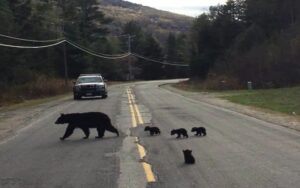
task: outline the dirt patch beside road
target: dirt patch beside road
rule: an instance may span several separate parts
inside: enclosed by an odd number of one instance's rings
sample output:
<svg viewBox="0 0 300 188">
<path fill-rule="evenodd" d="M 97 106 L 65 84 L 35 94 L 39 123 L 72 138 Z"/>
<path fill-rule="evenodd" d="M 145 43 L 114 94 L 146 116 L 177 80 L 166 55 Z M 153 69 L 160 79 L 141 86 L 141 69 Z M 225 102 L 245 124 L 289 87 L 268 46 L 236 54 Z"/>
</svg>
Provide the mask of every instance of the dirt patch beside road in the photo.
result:
<svg viewBox="0 0 300 188">
<path fill-rule="evenodd" d="M 264 109 L 236 104 L 220 98 L 221 94 L 205 92 L 192 92 L 180 90 L 173 87 L 169 84 L 165 84 L 167 85 L 162 85 L 160 86 L 164 88 L 177 93 L 183 96 L 196 100 L 227 109 L 247 115 L 261 120 L 279 125 L 290 128 L 295 130 L 300 131 L 300 118 L 296 116 L 287 115 L 285 114 L 272 111 Z"/>
<path fill-rule="evenodd" d="M 29 125 L 37 118 L 42 116 L 45 115 L 50 108 L 54 108 L 59 105 L 68 100 L 70 100 L 70 96 L 60 96 L 62 97 L 49 98 L 50 102 L 46 100 L 43 102 L 44 101 L 37 102 L 34 100 L 28 104 L 24 104 L 7 107 L 4 107 L 0 108 L 0 142 L 4 140 L 17 134 L 18 130 L 19 130 Z"/>
</svg>

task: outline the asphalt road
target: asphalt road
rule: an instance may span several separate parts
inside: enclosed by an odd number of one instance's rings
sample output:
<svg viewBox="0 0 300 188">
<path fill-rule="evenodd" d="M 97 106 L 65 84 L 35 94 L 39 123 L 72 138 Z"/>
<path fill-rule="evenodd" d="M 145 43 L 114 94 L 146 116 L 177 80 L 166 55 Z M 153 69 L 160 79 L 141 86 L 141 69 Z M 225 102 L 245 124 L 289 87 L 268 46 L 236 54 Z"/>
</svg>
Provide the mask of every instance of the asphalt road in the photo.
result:
<svg viewBox="0 0 300 188">
<path fill-rule="evenodd" d="M 71 188 L 91 187 L 114 188 L 140 188 L 144 187 L 171 188 L 193 187 L 230 188 L 236 187 L 241 188 L 255 187 L 272 188 L 277 187 L 298 188 L 300 184 L 300 133 L 296 131 L 265 122 L 254 118 L 187 98 L 159 87 L 159 84 L 171 81 L 158 81 L 154 82 L 143 82 L 109 87 L 109 95 L 107 99 L 98 99 L 74 101 L 71 98 L 55 105 L 46 105 L 46 109 L 26 122 L 26 128 L 19 131 L 17 135 L 4 141 L 0 145 L 0 188 L 50 188 L 54 187 Z M 121 131 L 121 137 L 116 137 L 113 133 L 106 132 L 105 137 L 95 141 L 96 131 L 92 130 L 89 140 L 82 140 L 83 133 L 79 130 L 63 142 L 58 139 L 64 132 L 66 125 L 54 125 L 56 118 L 62 113 L 86 112 L 99 111 L 109 114 L 113 123 Z M 196 165 L 184 165 L 182 149 L 191 149 L 196 160 Z M 191 136 L 187 139 L 178 139 L 170 135 L 170 131 L 177 128 L 186 128 Z M 196 126 L 205 126 L 208 133 L 206 137 L 196 137 L 191 134 L 190 129 Z M 151 137 L 148 133 L 143 131 L 146 125 L 156 126 L 161 129 L 161 135 Z M 146 156 L 142 156 L 141 147 L 145 148 Z M 156 182 L 150 182 L 151 176 L 152 172 Z M 151 165 L 149 169 L 144 166 Z"/>
</svg>

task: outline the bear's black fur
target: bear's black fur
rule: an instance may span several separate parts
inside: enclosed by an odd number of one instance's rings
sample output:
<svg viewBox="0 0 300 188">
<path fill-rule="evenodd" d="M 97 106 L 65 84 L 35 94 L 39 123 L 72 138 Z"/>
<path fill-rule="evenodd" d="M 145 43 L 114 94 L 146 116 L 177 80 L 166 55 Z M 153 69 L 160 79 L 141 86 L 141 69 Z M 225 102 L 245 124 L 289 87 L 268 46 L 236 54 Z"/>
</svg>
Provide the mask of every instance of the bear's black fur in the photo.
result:
<svg viewBox="0 0 300 188">
<path fill-rule="evenodd" d="M 105 130 L 115 133 L 119 136 L 119 132 L 116 128 L 112 126 L 111 121 L 108 115 L 105 114 L 100 112 L 88 112 L 86 113 L 79 113 L 63 114 L 56 120 L 55 124 L 64 124 L 68 123 L 68 127 L 67 127 L 64 135 L 59 139 L 63 140 L 70 136 L 73 132 L 75 128 L 79 128 L 83 131 L 85 135 L 84 139 L 88 138 L 90 133 L 89 129 L 92 128 L 96 128 L 99 135 L 95 138 L 102 138 L 104 135 Z"/>
<path fill-rule="evenodd" d="M 182 134 L 182 136 L 188 138 L 188 135 L 186 129 L 182 128 L 179 129 L 174 129 L 171 131 L 171 135 L 177 134 L 177 137 L 175 138 L 180 138 Z"/>
<path fill-rule="evenodd" d="M 192 154 L 192 150 L 183 150 L 184 158 L 186 164 L 194 164 L 195 163 L 195 159 Z"/>
<path fill-rule="evenodd" d="M 191 130 L 191 132 L 196 132 L 195 136 L 206 136 L 206 129 L 203 127 L 193 127 Z"/>
<path fill-rule="evenodd" d="M 160 134 L 161 133 L 159 128 L 158 127 L 154 127 L 146 126 L 144 130 L 145 131 L 150 131 L 150 134 L 151 136 Z"/>
</svg>

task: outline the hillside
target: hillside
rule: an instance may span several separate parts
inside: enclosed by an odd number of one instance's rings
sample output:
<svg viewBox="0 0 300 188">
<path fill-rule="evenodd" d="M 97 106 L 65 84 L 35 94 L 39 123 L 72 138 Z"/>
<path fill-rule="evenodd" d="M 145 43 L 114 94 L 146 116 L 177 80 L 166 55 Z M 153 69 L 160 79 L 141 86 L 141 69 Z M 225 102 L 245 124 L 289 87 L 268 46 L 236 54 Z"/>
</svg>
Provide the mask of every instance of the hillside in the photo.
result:
<svg viewBox="0 0 300 188">
<path fill-rule="evenodd" d="M 99 6 L 100 10 L 104 12 L 107 16 L 113 18 L 114 20 L 110 28 L 113 33 L 120 34 L 123 25 L 129 21 L 134 20 L 140 23 L 146 32 L 147 31 L 152 32 L 154 36 L 162 42 L 165 40 L 169 32 L 180 33 L 184 33 L 188 32 L 194 18 L 186 16 L 155 9 L 150 7 L 145 6 L 120 0 L 99 0 Z"/>
</svg>

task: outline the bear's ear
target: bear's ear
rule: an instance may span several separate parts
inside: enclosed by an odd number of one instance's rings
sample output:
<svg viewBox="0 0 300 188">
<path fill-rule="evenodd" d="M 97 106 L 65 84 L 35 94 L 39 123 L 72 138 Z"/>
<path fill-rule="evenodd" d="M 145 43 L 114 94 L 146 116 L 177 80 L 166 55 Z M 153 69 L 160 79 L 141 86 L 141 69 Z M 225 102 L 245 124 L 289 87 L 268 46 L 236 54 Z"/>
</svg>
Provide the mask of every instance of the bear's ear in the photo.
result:
<svg viewBox="0 0 300 188">
<path fill-rule="evenodd" d="M 62 114 L 61 112 L 61 116 L 64 116 L 63 112 Z"/>
</svg>

